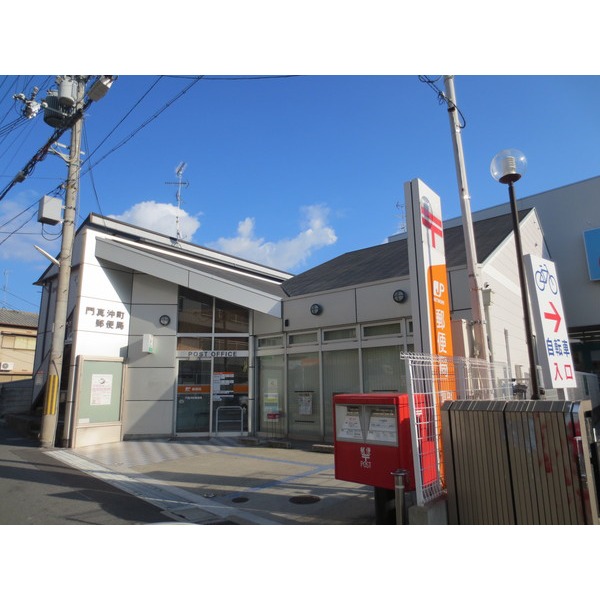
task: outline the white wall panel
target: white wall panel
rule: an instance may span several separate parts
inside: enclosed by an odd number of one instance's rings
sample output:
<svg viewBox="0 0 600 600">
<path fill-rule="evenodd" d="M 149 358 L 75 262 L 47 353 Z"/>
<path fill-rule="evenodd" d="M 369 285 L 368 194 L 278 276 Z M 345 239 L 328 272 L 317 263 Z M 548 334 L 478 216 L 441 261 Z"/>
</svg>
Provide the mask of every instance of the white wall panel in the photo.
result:
<svg viewBox="0 0 600 600">
<path fill-rule="evenodd" d="M 154 335 L 154 353 L 143 352 L 143 335 L 132 335 L 129 339 L 129 352 L 127 362 L 128 366 L 137 367 L 158 368 L 169 367 L 173 368 L 175 363 L 176 346 L 177 340 L 176 336 L 172 335 Z"/>
<path fill-rule="evenodd" d="M 177 306 L 178 286 L 152 276 L 141 273 L 136 273 L 133 279 L 132 297 L 131 301 L 135 304 L 173 304 Z"/>
<path fill-rule="evenodd" d="M 125 439 L 129 436 L 170 436 L 173 432 L 173 402 L 141 401 L 130 401 L 126 403 L 123 427 L 123 435 Z"/>
<path fill-rule="evenodd" d="M 356 288 L 357 316 L 358 322 L 367 322 L 385 320 L 411 316 L 410 280 L 406 279 L 397 281 L 383 283 Z M 393 300 L 394 291 L 399 289 L 405 291 L 407 295 L 407 300 L 403 303 L 398 303 Z"/>
<path fill-rule="evenodd" d="M 290 324 L 283 327 L 287 330 L 295 330 L 312 329 L 320 327 L 329 327 L 344 324 L 352 324 L 356 322 L 355 289 L 328 293 L 320 293 L 286 300 L 284 306 L 284 320 Z M 320 315 L 311 315 L 310 308 L 314 304 L 322 305 L 323 311 Z"/>
<path fill-rule="evenodd" d="M 126 388 L 125 398 L 131 401 L 137 401 L 141 400 L 148 401 L 168 401 L 173 402 L 175 393 L 175 371 L 174 367 L 168 368 L 159 368 L 153 367 L 139 368 L 129 365 L 127 373 Z"/>
</svg>

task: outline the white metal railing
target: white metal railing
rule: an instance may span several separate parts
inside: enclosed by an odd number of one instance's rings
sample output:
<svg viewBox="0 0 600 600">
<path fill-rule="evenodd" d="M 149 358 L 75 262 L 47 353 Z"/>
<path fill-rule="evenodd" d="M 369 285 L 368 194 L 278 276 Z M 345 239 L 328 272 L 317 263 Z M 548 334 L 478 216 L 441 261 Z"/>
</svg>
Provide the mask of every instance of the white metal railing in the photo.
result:
<svg viewBox="0 0 600 600">
<path fill-rule="evenodd" d="M 220 425 L 227 424 L 239 424 L 240 434 L 243 434 L 244 420 L 244 411 L 242 406 L 224 406 L 216 408 L 216 421 L 215 432 L 216 434 L 220 433 Z M 223 418 L 220 412 L 229 413 L 236 413 L 227 418 Z M 227 429 L 227 432 L 231 432 L 231 429 Z M 235 415 L 239 413 L 239 417 Z"/>
<path fill-rule="evenodd" d="M 401 358 L 405 360 L 407 381 L 417 504 L 421 506 L 443 494 L 445 488 L 443 451 L 441 429 L 441 408 L 445 402 L 457 400 L 513 400 L 513 387 L 507 365 L 503 363 L 489 363 L 483 360 L 458 357 L 446 357 L 413 353 L 402 353 Z"/>
</svg>

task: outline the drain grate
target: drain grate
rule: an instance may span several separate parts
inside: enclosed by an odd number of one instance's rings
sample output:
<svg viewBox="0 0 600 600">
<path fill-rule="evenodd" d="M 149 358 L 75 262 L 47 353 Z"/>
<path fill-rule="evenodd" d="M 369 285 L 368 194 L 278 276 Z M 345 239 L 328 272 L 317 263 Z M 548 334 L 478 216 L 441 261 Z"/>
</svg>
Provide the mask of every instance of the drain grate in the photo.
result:
<svg viewBox="0 0 600 600">
<path fill-rule="evenodd" d="M 298 496 L 291 497 L 289 501 L 295 504 L 312 504 L 320 501 L 319 497 L 311 495 L 302 495 Z"/>
</svg>

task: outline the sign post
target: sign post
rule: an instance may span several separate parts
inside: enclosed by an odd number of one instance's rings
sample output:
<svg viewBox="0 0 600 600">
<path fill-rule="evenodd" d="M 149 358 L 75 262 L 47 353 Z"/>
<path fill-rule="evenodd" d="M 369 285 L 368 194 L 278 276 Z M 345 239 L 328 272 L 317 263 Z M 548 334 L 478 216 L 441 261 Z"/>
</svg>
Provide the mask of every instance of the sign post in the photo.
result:
<svg viewBox="0 0 600 600">
<path fill-rule="evenodd" d="M 409 262 L 410 267 L 413 322 L 415 326 L 415 349 L 423 353 L 449 357 L 453 356 L 450 316 L 450 299 L 447 278 L 443 227 L 440 197 L 420 180 L 416 179 L 405 184 L 405 196 L 408 230 Z"/>
<path fill-rule="evenodd" d="M 539 362 L 542 368 L 545 386 L 555 388 L 572 388 L 577 386 L 574 367 L 568 339 L 568 335 L 555 266 L 552 261 L 529 254 L 524 256 L 528 284 L 532 305 L 532 311 L 535 325 Z"/>
</svg>

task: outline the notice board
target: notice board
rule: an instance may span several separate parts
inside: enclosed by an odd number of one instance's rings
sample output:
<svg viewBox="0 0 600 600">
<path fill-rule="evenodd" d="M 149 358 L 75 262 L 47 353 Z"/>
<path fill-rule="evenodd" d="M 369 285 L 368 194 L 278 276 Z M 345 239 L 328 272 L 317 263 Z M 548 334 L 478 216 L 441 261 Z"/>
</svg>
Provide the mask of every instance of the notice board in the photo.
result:
<svg viewBox="0 0 600 600">
<path fill-rule="evenodd" d="M 77 424 L 116 422 L 120 421 L 123 371 L 122 359 L 94 359 L 79 357 L 78 382 L 78 392 L 79 408 L 77 418 Z"/>
</svg>

